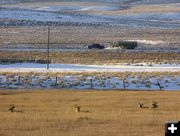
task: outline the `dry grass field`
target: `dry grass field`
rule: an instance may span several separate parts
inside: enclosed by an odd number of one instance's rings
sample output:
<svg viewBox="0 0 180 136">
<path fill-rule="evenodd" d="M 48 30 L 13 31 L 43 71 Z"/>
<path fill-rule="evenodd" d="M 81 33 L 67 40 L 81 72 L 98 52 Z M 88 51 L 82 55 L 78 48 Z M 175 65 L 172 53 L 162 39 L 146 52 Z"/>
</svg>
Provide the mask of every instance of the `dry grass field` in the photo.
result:
<svg viewBox="0 0 180 136">
<path fill-rule="evenodd" d="M 167 47 L 179 47 L 179 36 L 180 30 L 178 29 L 168 29 L 138 28 L 140 29 L 135 28 L 131 28 L 131 29 L 119 27 L 88 26 L 51 26 L 50 38 L 50 42 L 52 43 L 56 43 L 56 46 L 51 45 L 51 48 L 56 47 L 56 48 L 61 46 L 57 44 L 83 44 L 83 45 L 95 43 L 100 43 L 105 44 L 118 41 L 121 40 L 141 40 L 160 41 L 167 42 L 162 46 Z M 21 26 L 19 27 L 0 27 L 0 47 L 12 47 L 9 45 L 23 44 L 32 44 L 31 48 L 46 48 L 47 38 L 47 27 L 45 26 L 41 26 L 37 27 L 33 26 Z M 40 43 L 42 44 L 40 46 L 34 45 L 33 44 L 37 44 Z M 21 47 L 18 45 L 17 48 Z M 27 48 L 29 47 L 30 48 L 28 45 Z"/>
<path fill-rule="evenodd" d="M 161 4 L 163 5 L 136 5 L 123 10 L 109 11 L 94 12 L 97 14 L 121 14 L 136 13 L 156 13 L 160 12 L 158 13 L 163 12 L 179 12 L 180 10 L 180 8 L 172 5 L 167 5 L 163 4 L 165 5 Z"/>
<path fill-rule="evenodd" d="M 88 90 L 84 91 L 64 91 L 46 90 L 42 91 L 36 90 L 32 91 L 28 90 L 24 91 L 6 90 L 0 90 L 0 136 L 76 136 L 164 136 L 164 122 L 170 120 L 180 120 L 180 92 L 170 91 L 169 92 L 147 91 L 92 91 Z M 160 108 L 154 109 L 150 108 L 153 101 L 158 102 Z M 10 104 L 15 104 L 16 106 L 15 112 L 9 112 L 8 109 Z M 141 109 L 137 106 L 139 102 L 143 102 L 145 105 L 150 107 Z M 81 106 L 81 112 L 77 113 L 76 114 L 74 106 L 76 104 Z"/>
<path fill-rule="evenodd" d="M 52 76 L 57 77 L 55 76 L 60 77 L 68 75 L 72 75 L 73 76 L 78 75 L 79 77 L 88 76 L 92 76 L 103 77 L 107 76 L 111 77 L 116 76 L 122 78 L 127 78 L 129 76 L 140 76 L 141 78 L 145 78 L 150 76 L 153 77 L 157 76 L 158 77 L 169 76 L 176 77 L 180 76 L 180 72 L 172 72 L 168 71 L 170 72 L 59 72 L 61 73 L 57 72 L 47 72 L 43 74 L 44 73 L 34 72 L 18 72 L 20 73 L 14 72 L 0 72 L 0 75 L 7 76 L 11 77 L 20 75 L 24 77 L 29 76 L 36 75 L 40 76 L 41 74 L 44 78 L 44 76 L 50 77 L 54 77 Z"/>
<path fill-rule="evenodd" d="M 52 63 L 56 63 L 83 64 L 104 64 L 123 63 L 137 63 L 141 62 L 146 63 L 179 63 L 180 61 L 180 54 L 175 52 L 169 52 L 171 53 L 163 52 L 148 52 L 150 53 L 144 52 L 133 52 L 113 51 L 107 51 L 109 50 L 103 51 L 96 51 L 91 50 L 93 51 L 81 51 L 83 52 L 75 51 L 68 51 L 62 52 L 64 51 L 54 52 L 50 52 L 50 59 Z M 0 51 L 0 59 L 4 59 L 31 60 L 33 59 L 38 60 L 44 60 L 44 62 L 47 58 L 46 52 L 30 51 L 18 51 L 14 52 L 4 51 Z"/>
</svg>

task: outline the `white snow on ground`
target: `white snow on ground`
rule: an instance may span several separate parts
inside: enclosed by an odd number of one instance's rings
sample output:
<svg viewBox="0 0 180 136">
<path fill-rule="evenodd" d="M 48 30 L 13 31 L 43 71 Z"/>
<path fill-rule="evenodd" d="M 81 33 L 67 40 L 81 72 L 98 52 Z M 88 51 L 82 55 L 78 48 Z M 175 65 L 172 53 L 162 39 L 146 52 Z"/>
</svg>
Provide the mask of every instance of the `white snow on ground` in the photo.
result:
<svg viewBox="0 0 180 136">
<path fill-rule="evenodd" d="M 164 72 L 168 71 L 172 72 L 176 72 L 180 71 L 180 64 L 146 64 L 140 63 L 128 65 L 129 64 L 117 65 L 87 65 L 69 64 L 50 64 L 50 70 L 47 70 L 46 68 L 46 64 L 27 63 L 18 63 L 14 64 L 4 64 L 6 65 L 1 64 L 0 67 L 0 72 L 43 72 L 41 73 L 48 72 Z"/>
<path fill-rule="evenodd" d="M 166 43 L 163 41 L 159 41 L 145 40 L 127 40 L 130 41 L 135 41 L 142 44 L 150 44 L 153 45 L 162 44 Z"/>
<path fill-rule="evenodd" d="M 85 6 L 87 7 L 83 6 L 85 7 L 80 7 L 82 8 L 78 10 L 81 11 L 106 11 L 119 10 L 120 7 L 113 6 L 115 7 L 111 6 Z"/>
<path fill-rule="evenodd" d="M 180 64 L 150 64 L 142 63 L 130 64 L 94 65 L 88 65 L 66 64 L 50 64 L 50 70 L 46 70 L 46 64 L 26 63 L 17 63 L 15 64 L 10 64 L 0 65 L 0 72 L 5 72 L 4 74 L 0 74 L 0 88 L 55 88 L 78 89 L 118 89 L 122 89 L 151 90 L 180 90 L 180 77 L 175 75 L 171 76 L 165 76 L 167 75 L 159 76 L 147 76 L 143 77 L 140 75 L 135 75 L 124 77 L 113 76 L 99 75 L 89 76 L 91 75 L 75 74 L 73 75 L 69 74 L 64 75 L 60 72 L 86 72 L 90 74 L 93 72 L 166 72 L 164 71 L 176 72 L 180 71 Z M 21 75 L 19 72 L 36 72 L 33 74 Z M 52 74 L 46 72 L 52 72 L 50 73 L 59 72 L 61 73 L 56 73 L 56 76 Z M 16 73 L 9 74 L 14 71 Z"/>
<path fill-rule="evenodd" d="M 110 76 L 102 75 L 104 76 L 99 76 L 79 75 L 61 75 L 61 74 L 54 76 L 41 73 L 42 74 L 38 73 L 28 75 L 24 75 L 24 76 L 17 73 L 15 74 L 6 74 L 0 75 L 0 88 L 56 88 L 77 89 L 111 89 L 109 90 L 116 89 L 126 89 L 147 90 L 180 90 L 180 77 L 176 76 L 148 76 L 144 77 L 138 76 L 132 76 L 122 77 L 114 76 Z"/>
<path fill-rule="evenodd" d="M 32 8 L 34 10 L 49 11 L 105 11 L 118 10 L 121 8 L 117 6 L 101 6 L 97 5 L 99 6 L 48 6 Z"/>
<path fill-rule="evenodd" d="M 78 6 L 45 6 L 43 7 L 39 7 L 31 8 L 29 9 L 44 11 L 77 11 L 81 8 Z"/>
<path fill-rule="evenodd" d="M 3 18 L 22 20 L 40 21 L 44 21 L 44 22 L 48 21 L 55 22 L 65 22 L 82 23 L 93 23 L 106 22 L 110 22 L 110 21 L 102 17 L 98 16 L 79 15 L 69 14 L 63 14 L 55 13 L 40 11 L 25 10 L 21 9 L 3 9 L 4 10 L 0 10 L 1 14 L 0 15 L 1 20 Z"/>
<path fill-rule="evenodd" d="M 0 9 L 1 14 L 0 15 L 0 19 L 12 19 L 18 21 L 34 21 L 49 22 L 47 21 L 54 22 L 68 23 L 89 24 L 93 24 L 110 25 L 115 26 L 136 27 L 150 27 L 175 28 L 179 28 L 180 24 L 180 13 L 178 12 L 158 13 L 144 13 L 136 14 L 138 13 L 129 14 L 109 15 L 88 14 L 70 13 L 65 13 L 67 14 L 61 13 L 54 13 L 50 11 L 38 10 L 31 10 L 16 8 L 2 8 L 4 9 Z M 96 6 L 98 7 L 88 7 L 84 9 L 84 10 L 88 10 L 86 9 L 89 8 L 89 10 L 98 10 L 96 11 L 103 10 L 108 10 L 109 7 L 100 7 Z M 63 7 L 56 7 L 56 9 L 59 8 L 63 8 Z M 65 7 L 64 8 L 68 8 L 69 7 Z"/>
</svg>

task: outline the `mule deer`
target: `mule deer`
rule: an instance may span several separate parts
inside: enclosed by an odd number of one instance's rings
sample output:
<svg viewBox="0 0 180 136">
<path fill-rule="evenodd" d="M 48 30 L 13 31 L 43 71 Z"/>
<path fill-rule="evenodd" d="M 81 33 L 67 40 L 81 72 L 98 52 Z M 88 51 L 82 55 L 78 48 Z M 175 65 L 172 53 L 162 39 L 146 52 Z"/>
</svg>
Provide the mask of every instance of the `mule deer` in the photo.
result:
<svg viewBox="0 0 180 136">
<path fill-rule="evenodd" d="M 9 110 L 9 111 L 14 112 L 15 106 L 14 104 L 11 104 Z"/>
<path fill-rule="evenodd" d="M 74 105 L 76 106 L 74 106 L 77 113 L 80 112 L 80 106 Z"/>
<path fill-rule="evenodd" d="M 150 108 L 146 106 L 144 106 L 144 103 L 139 103 L 139 108 Z"/>
<path fill-rule="evenodd" d="M 152 108 L 158 108 L 159 107 L 157 102 L 153 102 L 152 104 Z"/>
</svg>

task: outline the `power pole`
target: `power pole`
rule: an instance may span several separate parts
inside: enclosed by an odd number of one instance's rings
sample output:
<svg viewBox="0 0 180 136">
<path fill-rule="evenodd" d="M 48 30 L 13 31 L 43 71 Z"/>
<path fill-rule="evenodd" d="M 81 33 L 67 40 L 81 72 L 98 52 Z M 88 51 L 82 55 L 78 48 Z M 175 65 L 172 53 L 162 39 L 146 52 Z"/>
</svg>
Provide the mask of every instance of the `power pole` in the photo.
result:
<svg viewBox="0 0 180 136">
<path fill-rule="evenodd" d="M 92 90 L 93 87 L 93 79 L 90 79 L 90 86 Z"/>
<path fill-rule="evenodd" d="M 49 49 L 50 37 L 50 26 L 48 24 L 48 38 L 47 51 L 47 70 L 49 70 Z"/>
</svg>

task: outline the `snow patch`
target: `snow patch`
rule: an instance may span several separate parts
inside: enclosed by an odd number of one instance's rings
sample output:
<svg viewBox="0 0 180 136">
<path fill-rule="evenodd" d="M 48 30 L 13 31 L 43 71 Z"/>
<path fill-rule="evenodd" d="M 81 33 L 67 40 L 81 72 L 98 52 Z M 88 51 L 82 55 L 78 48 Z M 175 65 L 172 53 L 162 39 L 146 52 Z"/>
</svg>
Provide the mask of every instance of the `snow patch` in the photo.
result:
<svg viewBox="0 0 180 136">
<path fill-rule="evenodd" d="M 160 41 L 146 40 L 126 40 L 129 41 L 135 41 L 141 44 L 150 44 L 153 45 L 162 44 L 166 43 L 164 41 Z"/>
<path fill-rule="evenodd" d="M 28 63 L 15 63 L 17 64 L 2 65 L 1 63 L 0 68 L 0 72 L 42 72 L 40 73 L 47 72 L 169 72 L 179 72 L 180 70 L 180 64 L 137 64 L 131 64 L 127 65 L 123 64 L 111 65 L 87 65 L 69 64 L 50 64 L 50 68 L 48 71 L 46 68 L 46 64 Z"/>
<path fill-rule="evenodd" d="M 51 76 L 43 74 L 36 74 L 21 76 L 16 73 L 16 75 L 12 75 L 8 74 L 0 76 L 0 88 L 56 88 L 77 89 L 111 89 L 109 90 L 116 89 L 120 89 L 151 90 L 180 90 L 180 77 L 172 76 L 160 76 L 162 77 L 154 76 L 148 76 L 144 77 L 138 76 L 129 76 L 125 77 L 111 76 L 100 76 L 70 75 L 66 75 L 62 76 L 62 75 Z"/>
<path fill-rule="evenodd" d="M 180 14 L 179 12 L 159 13 L 152 13 L 128 14 L 108 15 L 89 14 L 73 13 L 60 13 L 48 11 L 44 11 L 47 10 L 52 10 L 50 9 L 46 9 L 49 7 L 44 7 L 44 9 L 40 10 L 32 10 L 17 8 L 6 8 L 0 9 L 1 14 L 0 15 L 0 19 L 8 19 L 6 23 L 4 20 L 1 25 L 9 25 L 12 23 L 19 23 L 22 21 L 27 21 L 26 24 L 30 23 L 29 21 L 36 23 L 40 22 L 45 23 L 51 22 L 54 23 L 71 23 L 100 25 L 121 26 L 128 27 L 132 27 L 136 28 L 141 27 L 148 27 L 175 28 L 179 28 Z M 100 6 L 89 6 L 91 7 L 86 7 L 82 10 L 95 10 L 99 11 L 104 10 L 111 10 L 112 7 Z M 9 21 L 8 20 L 12 20 L 10 19 L 18 21 L 17 22 L 13 22 Z M 58 8 L 63 8 L 63 7 L 57 7 L 57 9 L 54 8 L 54 10 L 58 10 Z M 67 10 L 71 10 L 71 6 L 70 8 L 65 7 Z M 117 7 L 113 7 L 114 10 Z"/>
<path fill-rule="evenodd" d="M 113 6 L 115 7 L 111 6 L 87 6 L 86 7 L 82 7 L 82 8 L 78 10 L 80 11 L 108 11 L 117 10 L 120 8 Z"/>
</svg>

